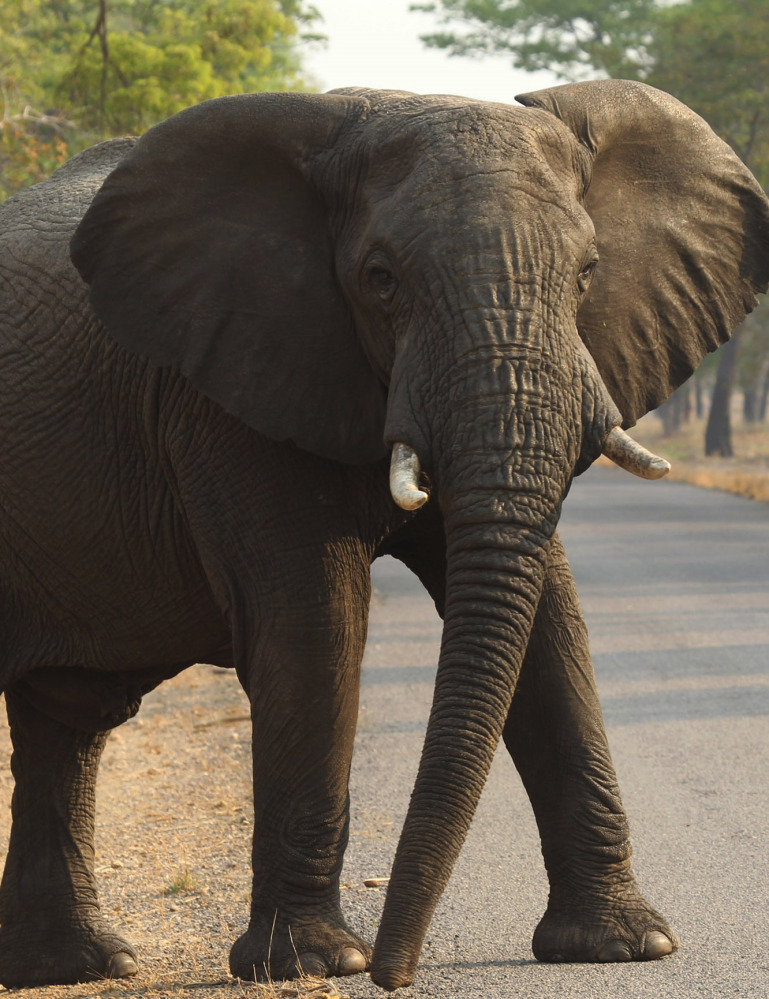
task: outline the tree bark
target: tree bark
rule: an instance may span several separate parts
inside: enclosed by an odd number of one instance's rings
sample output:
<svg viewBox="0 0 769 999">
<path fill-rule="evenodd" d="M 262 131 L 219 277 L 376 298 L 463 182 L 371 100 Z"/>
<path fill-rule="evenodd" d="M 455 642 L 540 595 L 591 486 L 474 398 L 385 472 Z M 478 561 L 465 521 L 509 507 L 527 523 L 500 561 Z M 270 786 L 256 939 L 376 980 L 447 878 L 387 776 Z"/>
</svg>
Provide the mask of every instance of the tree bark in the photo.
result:
<svg viewBox="0 0 769 999">
<path fill-rule="evenodd" d="M 757 421 L 762 423 L 766 420 L 767 412 L 767 408 L 769 401 L 769 368 L 766 369 L 762 382 L 761 393 L 757 416 Z"/>
<path fill-rule="evenodd" d="M 684 423 L 690 419 L 692 410 L 690 384 L 686 382 L 656 410 L 663 424 L 663 437 L 668 437 L 679 431 Z"/>
<path fill-rule="evenodd" d="M 745 423 L 755 423 L 757 420 L 758 406 L 758 393 L 755 385 L 743 390 L 743 419 Z"/>
<path fill-rule="evenodd" d="M 740 335 L 739 330 L 720 350 L 720 355 L 705 436 L 705 456 L 719 455 L 723 457 L 733 457 L 730 410 L 732 389 L 734 383 L 739 349 Z"/>
<path fill-rule="evenodd" d="M 702 419 L 704 415 L 704 404 L 701 380 L 696 375 L 693 379 L 695 390 L 695 409 L 697 420 Z"/>
</svg>

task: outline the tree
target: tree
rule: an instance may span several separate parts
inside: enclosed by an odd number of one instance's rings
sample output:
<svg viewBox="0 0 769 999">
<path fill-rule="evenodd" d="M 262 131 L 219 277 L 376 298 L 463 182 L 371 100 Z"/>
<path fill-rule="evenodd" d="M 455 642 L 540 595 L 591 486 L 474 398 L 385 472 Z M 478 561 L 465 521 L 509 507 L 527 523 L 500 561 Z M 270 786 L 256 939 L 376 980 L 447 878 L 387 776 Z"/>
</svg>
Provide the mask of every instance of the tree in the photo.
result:
<svg viewBox="0 0 769 999">
<path fill-rule="evenodd" d="M 100 0 L 98 17 L 86 41 L 75 52 L 54 91 L 62 106 L 75 112 L 85 127 L 113 134 L 141 130 L 191 104 L 230 93 L 261 90 L 296 90 L 304 87 L 293 44 L 298 32 L 298 20 L 310 18 L 298 2 L 283 3 L 264 0 L 169 0 L 163 3 L 146 0 L 109 0 L 114 27 L 106 32 L 106 0 Z"/>
<path fill-rule="evenodd" d="M 766 409 L 769 398 L 769 297 L 764 296 L 759 306 L 743 323 L 740 329 L 741 344 L 736 376 L 736 382 L 743 394 L 743 418 L 746 423 L 762 423 L 766 417 Z"/>
<path fill-rule="evenodd" d="M 303 0 L 4 0 L 0 13 L 0 86 L 4 99 L 0 153 L 4 168 L 0 197 L 24 182 L 32 182 L 63 157 L 103 137 L 140 132 L 184 107 L 205 99 L 243 91 L 308 89 L 307 81 L 302 77 L 297 43 L 319 35 L 310 33 L 319 13 Z"/>
<path fill-rule="evenodd" d="M 656 414 L 662 422 L 664 437 L 671 436 L 680 430 L 683 425 L 691 418 L 692 408 L 692 390 L 693 378 L 685 382 L 656 410 Z"/>
<path fill-rule="evenodd" d="M 646 61 L 645 48 L 650 38 L 650 26 L 657 13 L 656 0 L 581 0 L 576 4 L 571 0 L 439 0 L 412 4 L 411 9 L 439 13 L 443 24 L 458 22 L 466 27 L 461 31 L 438 31 L 421 37 L 428 46 L 447 49 L 451 55 L 478 55 L 509 52 L 515 66 L 528 71 L 549 70 L 565 80 L 572 80 L 597 73 L 618 78 L 637 79 Z"/>
<path fill-rule="evenodd" d="M 764 0 L 692 0 L 671 4 L 662 0 L 504 0 L 439 0 L 412 5 L 416 9 L 438 12 L 444 24 L 461 24 L 462 30 L 436 32 L 422 37 L 428 46 L 443 48 L 456 55 L 508 52 L 517 67 L 529 70 L 548 69 L 566 81 L 594 74 L 642 80 L 673 94 L 700 114 L 735 151 L 763 184 L 769 185 L 769 4 Z M 735 375 L 740 337 L 734 337 L 731 348 L 722 348 L 706 435 L 706 450 L 731 455 L 730 398 Z"/>
<path fill-rule="evenodd" d="M 0 110 L 0 202 L 19 187 L 42 179 L 67 158 L 67 143 L 64 135 L 66 123 L 55 114 L 46 114 L 39 109 L 44 105 L 43 89 L 34 81 L 44 65 L 41 50 L 25 36 L 22 27 L 41 8 L 41 3 L 25 0 L 6 0 L 0 7 L 0 95 L 2 99 Z"/>
<path fill-rule="evenodd" d="M 2 87 L 3 106 L 0 118 L 0 201 L 22 186 L 42 180 L 65 161 L 68 155 L 68 147 L 64 136 L 69 123 L 56 115 L 37 112 L 21 98 L 13 81 L 5 80 Z"/>
<path fill-rule="evenodd" d="M 737 368 L 741 331 L 734 332 L 730 340 L 720 348 L 719 359 L 705 434 L 704 450 L 706 456 L 733 457 L 730 413 L 732 393 Z"/>
</svg>

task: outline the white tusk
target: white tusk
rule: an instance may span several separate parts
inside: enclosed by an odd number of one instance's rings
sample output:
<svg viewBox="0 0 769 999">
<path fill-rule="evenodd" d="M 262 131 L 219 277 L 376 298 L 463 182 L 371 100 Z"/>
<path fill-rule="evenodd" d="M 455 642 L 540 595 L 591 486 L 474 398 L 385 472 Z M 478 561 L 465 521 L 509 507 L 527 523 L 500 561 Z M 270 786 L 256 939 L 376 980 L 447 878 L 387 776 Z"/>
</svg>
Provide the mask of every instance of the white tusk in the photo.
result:
<svg viewBox="0 0 769 999">
<path fill-rule="evenodd" d="M 610 431 L 603 445 L 603 454 L 622 468 L 640 477 L 652 480 L 660 479 L 670 471 L 671 466 L 668 461 L 652 453 L 632 439 L 622 428 L 618 426 Z"/>
<path fill-rule="evenodd" d="M 394 443 L 392 450 L 390 473 L 390 487 L 392 496 L 397 505 L 403 509 L 411 511 L 419 508 L 427 502 L 429 495 L 420 489 L 418 483 L 420 471 L 420 466 L 418 457 L 414 450 L 404 443 Z"/>
</svg>

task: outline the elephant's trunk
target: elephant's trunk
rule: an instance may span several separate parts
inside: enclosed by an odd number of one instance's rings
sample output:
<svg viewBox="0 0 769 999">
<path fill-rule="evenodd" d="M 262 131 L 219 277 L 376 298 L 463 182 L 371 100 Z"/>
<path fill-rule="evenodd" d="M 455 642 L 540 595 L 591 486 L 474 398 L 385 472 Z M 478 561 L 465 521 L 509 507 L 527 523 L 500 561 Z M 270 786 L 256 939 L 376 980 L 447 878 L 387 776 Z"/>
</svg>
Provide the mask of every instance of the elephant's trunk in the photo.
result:
<svg viewBox="0 0 769 999">
<path fill-rule="evenodd" d="M 487 777 L 507 715 L 538 602 L 545 568 L 546 539 L 527 525 L 507 525 L 502 531 L 493 526 L 493 513 L 472 502 L 465 507 L 472 514 L 450 516 L 446 523 L 449 540 L 445 625 L 433 703 L 419 771 L 395 861 L 377 941 L 371 973 L 374 982 L 391 991 L 413 980 L 425 933 L 463 843 Z M 474 522 L 479 515 L 488 518 L 486 527 Z"/>
<path fill-rule="evenodd" d="M 595 456 L 620 417 L 579 343 L 564 349 L 569 363 L 557 362 L 553 351 L 527 352 L 514 343 L 503 351 L 485 344 L 467 349 L 456 363 L 436 375 L 450 403 L 431 419 L 427 418 L 409 374 L 420 367 L 402 360 L 391 385 L 388 434 L 390 442 L 408 441 L 428 455 L 430 477 L 443 513 L 447 540 L 447 565 L 445 623 L 432 708 L 416 783 L 396 855 L 371 969 L 372 980 L 389 990 L 408 984 L 413 978 L 425 933 L 469 828 L 509 711 L 540 595 L 549 544 L 560 514 L 560 505 L 575 466 Z M 404 491 L 412 496 L 419 483 L 413 478 Z"/>
</svg>

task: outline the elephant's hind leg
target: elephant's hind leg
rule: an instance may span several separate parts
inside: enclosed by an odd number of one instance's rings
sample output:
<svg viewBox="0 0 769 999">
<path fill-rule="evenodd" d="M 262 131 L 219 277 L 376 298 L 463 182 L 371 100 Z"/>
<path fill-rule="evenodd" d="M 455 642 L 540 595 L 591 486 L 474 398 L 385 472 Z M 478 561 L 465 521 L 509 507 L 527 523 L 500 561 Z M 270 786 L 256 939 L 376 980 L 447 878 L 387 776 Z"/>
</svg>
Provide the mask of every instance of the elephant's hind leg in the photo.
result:
<svg viewBox="0 0 769 999">
<path fill-rule="evenodd" d="M 318 561 L 273 592 L 269 628 L 243 641 L 250 646 L 247 665 L 237 668 L 252 704 L 255 826 L 252 857 L 254 876 L 249 929 L 235 942 L 230 955 L 231 972 L 242 979 L 292 978 L 304 972 L 323 976 L 364 972 L 370 959 L 370 947 L 348 928 L 341 912 L 339 882 L 349 825 L 348 783 L 357 715 L 360 668 L 365 640 L 370 586 L 368 563 L 336 568 Z"/>
<path fill-rule="evenodd" d="M 558 537 L 550 549 L 546 580 L 521 674 L 504 732 L 506 745 L 522 778 L 534 809 L 550 884 L 549 906 L 534 935 L 533 952 L 542 961 L 622 961 L 662 957 L 678 949 L 678 939 L 661 915 L 642 897 L 631 868 L 629 829 L 607 743 L 584 624 L 571 572 Z"/>
<path fill-rule="evenodd" d="M 12 830 L 0 892 L 0 982 L 7 987 L 65 984 L 92 979 L 128 977 L 137 973 L 136 955 L 131 947 L 108 927 L 101 917 L 94 876 L 94 830 L 95 786 L 99 761 L 108 733 L 78 730 L 41 712 L 35 705 L 35 692 L 22 682 L 5 693 L 13 746 L 12 767 L 15 783 L 12 804 Z"/>
</svg>

